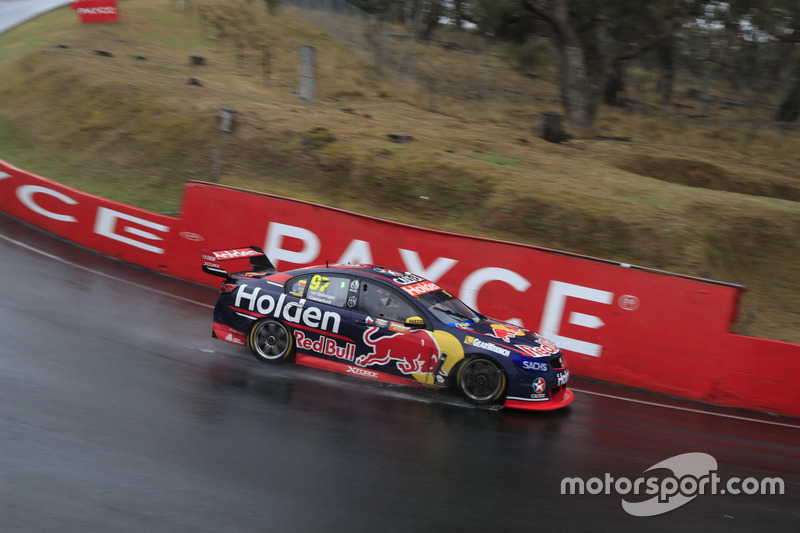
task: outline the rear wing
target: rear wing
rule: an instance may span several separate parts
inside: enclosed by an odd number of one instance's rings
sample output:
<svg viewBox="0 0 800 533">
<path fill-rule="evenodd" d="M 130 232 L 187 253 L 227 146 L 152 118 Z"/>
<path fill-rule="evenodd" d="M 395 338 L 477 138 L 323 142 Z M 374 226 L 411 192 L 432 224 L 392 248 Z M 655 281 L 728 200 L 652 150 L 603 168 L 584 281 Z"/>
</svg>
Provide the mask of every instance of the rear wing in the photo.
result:
<svg viewBox="0 0 800 533">
<path fill-rule="evenodd" d="M 206 273 L 230 279 L 231 275 L 227 269 L 222 266 L 222 263 L 236 260 L 249 259 L 250 268 L 255 271 L 264 272 L 262 271 L 273 272 L 277 270 L 267 257 L 263 250 L 255 245 L 250 247 L 242 248 L 208 251 L 202 251 L 202 270 Z"/>
</svg>

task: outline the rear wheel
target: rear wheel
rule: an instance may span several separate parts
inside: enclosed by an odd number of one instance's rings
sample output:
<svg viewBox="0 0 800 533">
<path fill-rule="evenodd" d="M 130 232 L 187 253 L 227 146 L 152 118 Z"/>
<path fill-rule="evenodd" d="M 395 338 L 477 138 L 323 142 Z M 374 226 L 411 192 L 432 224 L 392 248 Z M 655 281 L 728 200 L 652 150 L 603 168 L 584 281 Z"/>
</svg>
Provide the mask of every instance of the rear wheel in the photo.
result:
<svg viewBox="0 0 800 533">
<path fill-rule="evenodd" d="M 457 384 L 460 391 L 473 403 L 484 405 L 494 403 L 500 399 L 506 390 L 506 375 L 495 363 L 490 360 L 480 357 L 476 357 L 467 360 L 460 366 L 457 376 Z"/>
<path fill-rule="evenodd" d="M 291 332 L 287 326 L 280 322 L 272 319 L 263 319 L 255 324 L 248 336 L 248 344 L 255 357 L 259 360 L 265 362 L 276 362 L 288 359 L 293 351 L 294 345 L 293 337 Z"/>
</svg>

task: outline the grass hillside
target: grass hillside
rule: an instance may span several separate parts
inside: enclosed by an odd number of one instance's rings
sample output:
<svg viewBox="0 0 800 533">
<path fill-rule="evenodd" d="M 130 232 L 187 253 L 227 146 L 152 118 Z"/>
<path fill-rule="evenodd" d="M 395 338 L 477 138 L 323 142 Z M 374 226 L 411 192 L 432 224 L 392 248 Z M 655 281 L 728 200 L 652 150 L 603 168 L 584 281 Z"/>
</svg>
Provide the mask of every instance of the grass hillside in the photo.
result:
<svg viewBox="0 0 800 533">
<path fill-rule="evenodd" d="M 538 113 L 560 109 L 551 66 L 541 65 L 529 76 L 520 75 L 497 46 L 482 55 L 431 44 L 415 43 L 417 89 L 374 67 L 369 54 L 356 52 L 285 7 L 270 15 L 261 1 L 188 2 L 194 9 L 180 13 L 172 0 L 121 2 L 121 23 L 81 25 L 68 7 L 50 13 L 0 36 L 0 159 L 86 191 L 159 212 L 177 212 L 185 181 L 196 178 L 313 201 L 407 223 L 554 248 L 675 272 L 741 283 L 748 287 L 735 332 L 800 343 L 800 150 L 800 126 L 774 126 L 767 108 L 755 106 L 716 106 L 712 117 L 700 117 L 702 104 L 687 96 L 693 80 L 682 80 L 675 103 L 663 106 L 649 92 L 652 84 L 647 73 L 633 75 L 628 95 L 639 102 L 628 108 L 601 108 L 596 135 L 553 145 L 532 134 Z M 317 49 L 317 94 L 314 103 L 303 103 L 296 94 L 299 45 Z M 230 135 L 219 131 L 220 108 L 236 110 L 236 128 Z M 767 104 L 760 95 L 728 94 L 719 86 L 714 92 L 735 100 Z M 413 136 L 411 142 L 394 143 L 390 135 Z M 190 65 L 191 55 L 203 56 L 205 65 Z"/>
</svg>

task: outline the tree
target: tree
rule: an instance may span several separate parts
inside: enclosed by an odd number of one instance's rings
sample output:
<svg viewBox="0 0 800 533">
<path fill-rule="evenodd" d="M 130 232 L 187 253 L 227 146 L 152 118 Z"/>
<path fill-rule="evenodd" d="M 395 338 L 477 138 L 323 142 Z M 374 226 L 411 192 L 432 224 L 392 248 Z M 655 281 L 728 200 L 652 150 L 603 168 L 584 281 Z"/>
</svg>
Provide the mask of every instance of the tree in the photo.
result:
<svg viewBox="0 0 800 533">
<path fill-rule="evenodd" d="M 418 36 L 422 39 L 428 39 L 441 22 L 442 18 L 446 17 L 460 24 L 464 21 L 469 19 L 468 1 L 462 0 L 349 0 L 349 3 L 367 13 L 388 21 L 404 24 L 412 24 L 416 26 Z"/>
<path fill-rule="evenodd" d="M 417 36 L 423 40 L 429 40 L 434 30 L 438 27 L 443 16 L 445 16 L 445 9 L 441 0 L 429 0 L 425 2 L 422 2 L 419 10 L 418 29 Z"/>
<path fill-rule="evenodd" d="M 267 7 L 269 13 L 273 15 L 276 14 L 281 2 L 281 0 L 264 0 L 265 3 Z"/>
<path fill-rule="evenodd" d="M 753 89 L 773 92 L 777 89 L 784 90 L 787 80 L 791 80 L 790 87 L 774 115 L 775 121 L 794 121 L 800 113 L 800 64 L 796 58 L 797 45 L 800 41 L 800 2 L 796 0 L 771 0 L 767 6 L 762 0 L 733 0 L 724 2 L 716 0 L 706 4 L 699 27 L 695 29 L 695 33 L 704 32 L 708 43 L 698 55 L 698 59 L 713 62 L 724 67 L 733 87 L 738 89 L 741 84 Z"/>
<path fill-rule="evenodd" d="M 476 2 L 472 9 L 472 22 L 478 26 L 480 32 L 502 41 L 509 41 L 517 45 L 523 45 L 532 36 L 537 34 L 537 25 L 543 24 L 530 15 L 523 7 L 518 0 L 484 0 Z"/>
<path fill-rule="evenodd" d="M 800 83 L 792 89 L 779 106 L 774 116 L 774 120 L 778 122 L 794 122 L 800 115 Z"/>
<path fill-rule="evenodd" d="M 592 131 L 597 111 L 608 77 L 620 62 L 636 57 L 673 35 L 678 27 L 678 22 L 697 2 L 693 0 L 655 0 L 645 3 L 629 0 L 520 0 L 522 6 L 530 15 L 547 23 L 550 28 L 558 62 L 560 95 L 565 115 L 572 127 L 585 132 Z"/>
</svg>

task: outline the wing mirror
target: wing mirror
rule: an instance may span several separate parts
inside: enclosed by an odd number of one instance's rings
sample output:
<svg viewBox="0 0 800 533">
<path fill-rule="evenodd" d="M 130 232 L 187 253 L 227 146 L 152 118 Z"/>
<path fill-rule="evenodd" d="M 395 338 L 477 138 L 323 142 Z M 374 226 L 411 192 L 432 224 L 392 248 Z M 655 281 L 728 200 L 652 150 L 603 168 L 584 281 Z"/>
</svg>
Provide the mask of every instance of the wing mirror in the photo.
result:
<svg viewBox="0 0 800 533">
<path fill-rule="evenodd" d="M 424 318 L 417 316 L 413 316 L 405 319 L 405 326 L 412 328 L 421 328 L 425 326 Z"/>
</svg>

